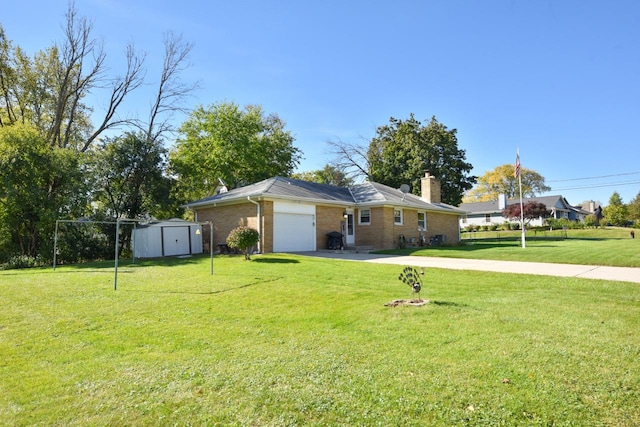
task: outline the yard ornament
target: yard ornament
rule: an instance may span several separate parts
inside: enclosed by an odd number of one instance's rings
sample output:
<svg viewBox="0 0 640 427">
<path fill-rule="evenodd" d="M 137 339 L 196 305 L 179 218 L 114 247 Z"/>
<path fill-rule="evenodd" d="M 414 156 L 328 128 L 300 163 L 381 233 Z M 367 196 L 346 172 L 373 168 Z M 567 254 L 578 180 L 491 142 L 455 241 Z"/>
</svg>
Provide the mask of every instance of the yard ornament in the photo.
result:
<svg viewBox="0 0 640 427">
<path fill-rule="evenodd" d="M 412 299 L 397 299 L 385 304 L 385 306 L 393 307 L 402 306 L 422 306 L 428 303 L 430 300 L 424 300 L 420 298 L 420 293 L 422 289 L 422 276 L 424 276 L 425 270 L 422 266 L 420 273 L 416 268 L 407 266 L 402 271 L 398 278 L 403 283 L 409 286 L 412 291 Z"/>
<path fill-rule="evenodd" d="M 418 298 L 414 298 L 415 302 L 420 302 L 420 292 L 422 288 L 422 282 L 421 275 L 424 275 L 424 267 L 420 274 L 415 267 L 405 267 L 399 277 L 399 280 L 411 287 L 413 294 Z"/>
</svg>

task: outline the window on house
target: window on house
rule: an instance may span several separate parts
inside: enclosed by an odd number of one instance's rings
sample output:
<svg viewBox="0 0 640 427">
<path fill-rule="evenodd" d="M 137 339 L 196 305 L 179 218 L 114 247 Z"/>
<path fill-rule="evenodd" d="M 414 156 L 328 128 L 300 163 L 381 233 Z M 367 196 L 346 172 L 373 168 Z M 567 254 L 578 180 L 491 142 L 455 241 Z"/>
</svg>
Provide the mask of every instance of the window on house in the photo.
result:
<svg viewBox="0 0 640 427">
<path fill-rule="evenodd" d="M 394 209 L 394 223 L 397 225 L 401 225 L 403 224 L 402 211 L 401 209 Z"/>
<path fill-rule="evenodd" d="M 359 211 L 359 223 L 367 225 L 371 223 L 371 213 L 370 209 L 362 209 L 360 210 Z"/>
<path fill-rule="evenodd" d="M 418 217 L 418 229 L 421 231 L 425 231 L 427 228 L 426 216 L 426 212 L 419 212 L 417 213 Z"/>
<path fill-rule="evenodd" d="M 489 214 L 485 214 L 485 221 L 486 223 L 490 223 L 491 221 L 491 215 Z"/>
</svg>

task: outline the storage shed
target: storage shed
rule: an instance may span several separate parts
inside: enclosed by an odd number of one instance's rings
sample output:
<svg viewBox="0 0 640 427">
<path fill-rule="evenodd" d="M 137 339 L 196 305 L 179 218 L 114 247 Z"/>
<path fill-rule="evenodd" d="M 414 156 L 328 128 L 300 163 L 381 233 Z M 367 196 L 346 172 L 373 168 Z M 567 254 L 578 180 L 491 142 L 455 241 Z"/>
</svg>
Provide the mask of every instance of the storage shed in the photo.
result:
<svg viewBox="0 0 640 427">
<path fill-rule="evenodd" d="M 203 252 L 202 237 L 202 232 L 200 224 L 177 219 L 172 219 L 165 221 L 155 221 L 147 224 L 139 225 L 133 230 L 133 249 L 135 258 L 150 258 L 168 256 L 177 256 L 184 255 L 199 254 Z"/>
</svg>

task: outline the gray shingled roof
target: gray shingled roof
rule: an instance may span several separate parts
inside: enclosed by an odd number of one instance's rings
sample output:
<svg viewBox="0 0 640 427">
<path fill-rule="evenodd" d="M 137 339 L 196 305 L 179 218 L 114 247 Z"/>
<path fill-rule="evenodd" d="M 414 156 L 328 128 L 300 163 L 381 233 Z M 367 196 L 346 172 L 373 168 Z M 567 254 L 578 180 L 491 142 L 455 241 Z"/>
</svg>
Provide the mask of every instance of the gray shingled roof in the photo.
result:
<svg viewBox="0 0 640 427">
<path fill-rule="evenodd" d="M 386 204 L 396 206 L 405 206 L 419 209 L 444 211 L 452 213 L 463 214 L 467 212 L 456 207 L 442 203 L 430 203 L 420 197 L 409 193 L 405 194 L 399 190 L 376 182 L 367 182 L 351 188 L 351 190 L 357 203 L 363 205 L 375 205 Z"/>
<path fill-rule="evenodd" d="M 460 208 L 470 213 L 481 214 L 500 212 L 498 200 L 492 200 L 494 201 L 464 203 L 460 205 Z M 566 209 L 574 209 L 566 200 L 562 195 L 554 195 L 552 196 L 543 196 L 539 197 L 523 198 L 523 203 L 535 202 L 544 204 L 547 208 L 558 207 Z M 515 204 L 521 201 L 518 199 L 507 199 L 507 205 Z"/>
<path fill-rule="evenodd" d="M 276 198 L 320 200 L 349 203 L 353 203 L 353 198 L 347 188 L 324 184 L 315 183 L 277 176 L 246 186 L 237 188 L 229 191 L 188 203 L 186 207 L 193 207 L 218 203 L 244 200 L 248 197 L 271 196 Z"/>
<path fill-rule="evenodd" d="M 345 187 L 310 182 L 277 176 L 260 182 L 189 203 L 185 206 L 191 208 L 220 203 L 243 201 L 250 197 L 271 197 L 276 199 L 295 200 L 305 200 L 313 202 L 325 202 L 348 205 L 357 205 L 378 206 L 383 205 L 404 206 L 418 209 L 433 210 L 464 215 L 465 211 L 455 207 L 441 203 L 429 203 L 425 200 L 412 194 L 404 194 L 399 190 L 374 182 L 366 182 L 349 188 Z"/>
</svg>

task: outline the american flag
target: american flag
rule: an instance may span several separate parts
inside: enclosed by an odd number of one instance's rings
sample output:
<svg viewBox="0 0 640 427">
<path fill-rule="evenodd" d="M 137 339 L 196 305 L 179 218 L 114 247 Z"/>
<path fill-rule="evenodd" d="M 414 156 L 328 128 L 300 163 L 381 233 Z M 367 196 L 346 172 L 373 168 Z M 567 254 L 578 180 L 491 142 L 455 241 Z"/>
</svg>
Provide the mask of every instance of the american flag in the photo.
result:
<svg viewBox="0 0 640 427">
<path fill-rule="evenodd" d="M 518 150 L 516 158 L 515 169 L 514 174 L 515 178 L 519 178 L 520 172 L 520 163 L 519 152 Z"/>
</svg>

